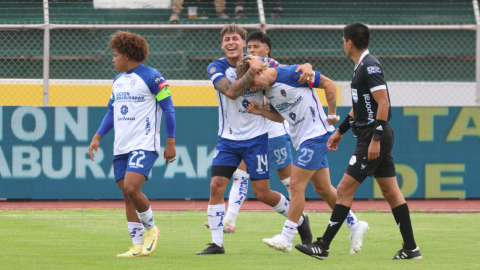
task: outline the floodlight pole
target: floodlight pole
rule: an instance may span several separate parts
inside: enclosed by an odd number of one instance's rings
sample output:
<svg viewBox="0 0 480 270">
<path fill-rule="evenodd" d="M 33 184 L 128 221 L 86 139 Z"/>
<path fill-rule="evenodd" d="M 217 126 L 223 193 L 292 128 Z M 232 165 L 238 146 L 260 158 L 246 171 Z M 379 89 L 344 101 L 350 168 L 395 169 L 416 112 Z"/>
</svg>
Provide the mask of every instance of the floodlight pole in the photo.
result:
<svg viewBox="0 0 480 270">
<path fill-rule="evenodd" d="M 477 29 L 476 27 L 476 51 L 475 49 L 476 56 L 475 68 L 476 90 L 476 105 L 480 107 L 480 14 L 479 10 L 478 1 L 474 0 L 472 1 L 475 17 Z"/>
<path fill-rule="evenodd" d="M 44 43 L 43 66 L 43 106 L 48 106 L 49 100 L 49 73 L 50 51 L 50 36 L 49 11 L 48 0 L 43 0 L 44 14 Z"/>
</svg>

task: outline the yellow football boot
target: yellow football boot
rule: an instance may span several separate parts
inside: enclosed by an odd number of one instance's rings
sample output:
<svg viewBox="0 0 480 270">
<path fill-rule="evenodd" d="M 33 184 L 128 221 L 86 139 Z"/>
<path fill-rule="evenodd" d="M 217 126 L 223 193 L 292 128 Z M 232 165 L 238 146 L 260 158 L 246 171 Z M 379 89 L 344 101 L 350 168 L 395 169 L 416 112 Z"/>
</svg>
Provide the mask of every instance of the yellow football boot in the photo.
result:
<svg viewBox="0 0 480 270">
<path fill-rule="evenodd" d="M 118 254 L 117 257 L 146 257 L 146 256 L 142 254 L 142 251 L 143 245 L 134 245 L 134 246 L 129 248 L 130 250 L 123 254 Z"/>
<path fill-rule="evenodd" d="M 158 239 L 160 235 L 160 231 L 155 225 L 153 229 L 149 231 L 145 230 L 144 233 L 144 243 L 142 251 L 143 256 L 147 256 L 153 253 L 153 252 L 156 248 Z"/>
</svg>

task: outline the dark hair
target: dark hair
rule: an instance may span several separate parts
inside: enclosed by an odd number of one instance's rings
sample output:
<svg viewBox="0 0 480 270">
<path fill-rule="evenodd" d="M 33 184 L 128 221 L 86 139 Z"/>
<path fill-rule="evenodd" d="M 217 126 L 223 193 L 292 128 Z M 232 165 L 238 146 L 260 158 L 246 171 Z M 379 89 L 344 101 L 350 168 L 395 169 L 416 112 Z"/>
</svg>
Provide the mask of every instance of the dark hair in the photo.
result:
<svg viewBox="0 0 480 270">
<path fill-rule="evenodd" d="M 266 44 L 269 49 L 270 47 L 270 51 L 271 51 L 272 47 L 270 38 L 263 32 L 259 30 L 256 31 L 252 32 L 248 37 L 246 41 L 248 45 L 248 43 L 253 40 L 259 41 L 261 43 Z M 270 57 L 270 52 L 268 53 L 268 57 Z"/>
<path fill-rule="evenodd" d="M 109 42 L 108 48 L 117 49 L 119 53 L 126 55 L 127 57 L 136 61 L 141 62 L 145 61 L 149 56 L 149 49 L 148 44 L 144 38 L 137 34 L 132 33 L 127 31 L 119 31 L 114 34 Z"/>
<path fill-rule="evenodd" d="M 344 27 L 343 32 L 344 37 L 346 41 L 351 40 L 357 49 L 364 49 L 368 48 L 369 42 L 369 29 L 366 25 L 359 23 L 353 23 Z"/>
</svg>

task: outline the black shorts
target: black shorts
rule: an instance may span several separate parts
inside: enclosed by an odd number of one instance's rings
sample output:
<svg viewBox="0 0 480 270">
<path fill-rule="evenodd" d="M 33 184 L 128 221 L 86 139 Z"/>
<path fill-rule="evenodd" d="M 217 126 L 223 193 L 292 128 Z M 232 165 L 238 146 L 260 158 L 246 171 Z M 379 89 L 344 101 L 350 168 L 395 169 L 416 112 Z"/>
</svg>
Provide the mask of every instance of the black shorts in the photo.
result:
<svg viewBox="0 0 480 270">
<path fill-rule="evenodd" d="M 368 148 L 372 139 L 374 127 L 370 126 L 359 128 L 357 132 L 358 140 L 356 148 L 346 170 L 346 174 L 352 177 L 356 180 L 361 183 L 365 180 L 367 176 L 373 176 L 376 178 L 392 177 L 396 176 L 394 161 L 391 152 L 394 140 L 394 134 L 388 122 L 384 127 L 382 138 L 380 142 L 380 156 L 374 160 L 368 161 Z"/>
<path fill-rule="evenodd" d="M 231 178 L 236 170 L 237 170 L 237 167 L 233 166 L 212 166 L 211 169 L 211 176 L 212 178 L 217 176 L 224 177 L 228 179 L 232 179 Z M 250 176 L 250 181 L 254 181 L 263 180 L 265 179 L 259 179 L 251 178 Z"/>
</svg>

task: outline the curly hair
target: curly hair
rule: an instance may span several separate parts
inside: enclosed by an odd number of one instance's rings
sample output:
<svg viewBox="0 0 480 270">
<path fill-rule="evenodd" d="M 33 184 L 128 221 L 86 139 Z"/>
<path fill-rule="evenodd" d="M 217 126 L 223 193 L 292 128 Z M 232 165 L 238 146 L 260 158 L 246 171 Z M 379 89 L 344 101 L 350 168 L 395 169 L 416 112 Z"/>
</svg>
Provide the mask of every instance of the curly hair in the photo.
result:
<svg viewBox="0 0 480 270">
<path fill-rule="evenodd" d="M 117 31 L 112 37 L 108 44 L 107 49 L 114 49 L 118 50 L 118 52 L 127 56 L 127 58 L 140 62 L 145 61 L 149 56 L 149 49 L 148 44 L 144 38 L 137 34 L 131 33 L 127 31 Z"/>
</svg>

